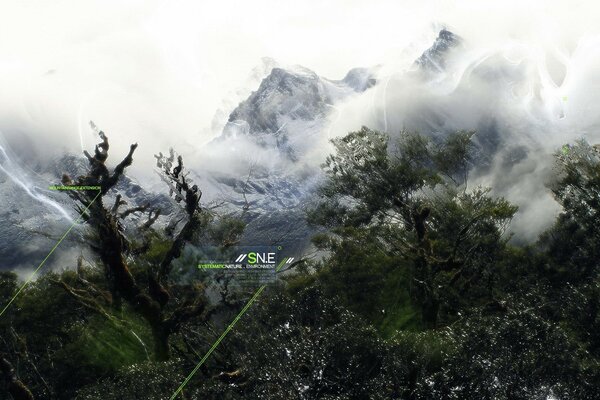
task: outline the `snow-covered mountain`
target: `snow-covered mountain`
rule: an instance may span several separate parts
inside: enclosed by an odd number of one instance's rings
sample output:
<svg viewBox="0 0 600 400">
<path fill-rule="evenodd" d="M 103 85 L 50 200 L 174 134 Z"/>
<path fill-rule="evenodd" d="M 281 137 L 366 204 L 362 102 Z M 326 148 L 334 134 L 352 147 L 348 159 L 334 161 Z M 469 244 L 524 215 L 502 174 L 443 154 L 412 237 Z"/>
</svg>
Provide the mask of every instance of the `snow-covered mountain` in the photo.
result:
<svg viewBox="0 0 600 400">
<path fill-rule="evenodd" d="M 305 250 L 312 232 L 305 222 L 303 210 L 320 179 L 319 163 L 305 161 L 304 156 L 316 146 L 323 145 L 329 118 L 339 105 L 355 96 L 361 96 L 377 84 L 378 68 L 353 68 L 341 80 L 327 79 L 304 67 L 283 68 L 271 59 L 264 59 L 262 64 L 253 71 L 248 81 L 259 86 L 253 91 L 241 90 L 232 95 L 216 113 L 213 122 L 214 127 L 223 126 L 222 132 L 202 151 L 220 162 L 209 163 L 195 175 L 194 180 L 204 191 L 203 201 L 227 202 L 226 211 L 239 213 L 248 223 L 241 245 L 282 245 L 290 255 Z M 49 210 L 48 205 L 29 195 L 7 177 L 0 174 L 0 198 L 3 202 L 4 217 L 0 227 L 0 256 L 4 261 L 5 268 L 20 264 L 20 260 L 38 260 L 70 222 Z M 166 194 L 149 192 L 127 176 L 116 189 L 132 206 L 149 203 L 162 209 L 164 217 L 158 222 L 165 224 L 176 208 Z M 64 171 L 76 177 L 84 170 L 86 162 L 83 157 L 64 155 L 40 171 L 39 183 L 32 176 L 29 185 L 42 187 L 50 182 L 56 183 Z M 430 49 L 415 61 L 418 71 L 439 71 L 443 66 L 444 55 L 460 41 L 452 32 L 443 30 Z M 50 197 L 64 209 L 72 213 L 72 205 L 65 194 L 51 192 Z M 65 247 L 77 248 L 78 234 L 71 236 Z M 236 107 L 231 103 L 236 99 L 242 99 Z M 226 116 L 226 109 L 233 110 Z"/>
<path fill-rule="evenodd" d="M 431 47 L 424 52 L 414 63 L 423 71 L 443 72 L 445 69 L 445 61 L 448 52 L 457 47 L 461 43 L 461 39 L 455 34 L 445 29 L 442 29 Z"/>
<path fill-rule="evenodd" d="M 38 171 L 21 168 L 12 155 L 0 148 L 0 203 L 3 207 L 0 216 L 0 270 L 11 269 L 33 270 L 45 257 L 63 235 L 78 218 L 72 200 L 63 192 L 47 190 L 49 186 L 59 184 L 63 172 L 75 177 L 85 174 L 88 167 L 87 159 L 82 156 L 67 154 L 51 161 Z M 132 178 L 124 176 L 117 185 L 115 191 L 104 199 L 109 205 L 119 193 L 128 207 L 135 207 L 148 204 L 153 208 L 160 208 L 163 214 L 160 223 L 167 224 L 168 215 L 172 215 L 178 210 L 166 193 L 153 193 L 146 190 Z M 84 230 L 77 223 L 48 261 L 47 266 L 67 267 L 74 265 L 75 257 L 82 252 L 86 254 L 87 246 L 81 245 L 84 240 Z M 126 228 L 145 222 L 146 215 L 133 214 L 128 220 Z"/>
<path fill-rule="evenodd" d="M 271 72 L 262 82 L 258 90 L 254 92 L 235 109 L 229 117 L 229 122 L 244 121 L 248 124 L 249 133 L 278 133 L 291 130 L 285 126 L 292 121 L 310 122 L 323 117 L 328 113 L 328 107 L 352 94 L 362 92 L 374 84 L 375 80 L 369 69 L 359 68 L 351 70 L 343 80 L 333 81 L 318 76 L 314 71 L 301 67 L 296 67 L 291 69 L 273 68 Z"/>
<path fill-rule="evenodd" d="M 225 140 L 242 135 L 251 135 L 257 143 L 278 148 L 295 162 L 311 146 L 310 136 L 320 134 L 333 107 L 351 96 L 365 91 L 376 83 L 374 69 L 360 68 L 351 69 L 343 80 L 331 80 L 321 77 L 307 68 L 297 66 L 287 69 L 277 67 L 273 68 L 268 76 L 262 80 L 258 89 L 236 107 L 230 115 L 221 135 L 217 140 Z"/>
<path fill-rule="evenodd" d="M 271 73 L 272 69 L 280 66 L 275 60 L 269 57 L 263 57 L 259 65 L 255 66 L 237 89 L 229 93 L 226 93 L 221 101 L 221 105 L 216 111 L 212 119 L 211 128 L 212 132 L 218 132 L 222 131 L 232 111 L 256 89 L 259 86 L 263 79 Z"/>
<path fill-rule="evenodd" d="M 301 251 L 307 244 L 312 233 L 305 223 L 303 207 L 318 182 L 320 173 L 318 164 L 305 162 L 304 155 L 322 143 L 329 118 L 336 106 L 353 96 L 358 96 L 376 84 L 376 68 L 353 68 L 340 80 L 327 79 L 304 67 L 297 66 L 289 68 L 274 67 L 255 90 L 232 111 L 222 132 L 208 147 L 208 153 L 221 154 L 224 159 L 247 157 L 235 171 L 210 170 L 197 177 L 208 193 L 214 193 L 214 200 L 224 200 L 242 213 L 248 224 L 241 244 L 280 244 L 291 252 Z M 246 155 L 254 152 L 255 158 Z"/>
</svg>

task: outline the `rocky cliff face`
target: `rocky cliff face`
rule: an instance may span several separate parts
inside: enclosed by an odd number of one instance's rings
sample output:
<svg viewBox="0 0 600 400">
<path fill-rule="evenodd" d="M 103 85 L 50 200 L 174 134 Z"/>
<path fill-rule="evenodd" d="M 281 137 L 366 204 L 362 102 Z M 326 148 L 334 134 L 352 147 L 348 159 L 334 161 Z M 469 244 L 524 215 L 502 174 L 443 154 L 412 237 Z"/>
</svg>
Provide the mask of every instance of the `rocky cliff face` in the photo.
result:
<svg viewBox="0 0 600 400">
<path fill-rule="evenodd" d="M 311 135 L 319 135 L 325 127 L 327 118 L 334 109 L 336 105 L 353 95 L 360 94 L 375 84 L 375 71 L 367 68 L 357 68 L 350 71 L 343 80 L 330 80 L 319 76 L 311 70 L 301 67 L 286 69 L 275 66 L 254 92 L 234 109 L 230 115 L 221 135 L 216 141 L 226 141 L 239 136 L 251 137 L 252 141 L 260 145 L 273 147 L 293 161 L 299 161 L 315 142 L 310 140 Z"/>
<path fill-rule="evenodd" d="M 443 72 L 445 68 L 445 59 L 448 52 L 455 48 L 461 43 L 461 39 L 456 35 L 448 30 L 442 29 L 431 47 L 424 52 L 415 62 L 415 63 L 422 71 Z"/>
<path fill-rule="evenodd" d="M 209 179 L 205 179 L 205 184 L 214 188 L 208 192 L 218 192 L 220 197 L 239 210 L 245 209 L 243 215 L 249 223 L 241 243 L 266 245 L 278 243 L 291 252 L 301 251 L 307 244 L 312 233 L 305 223 L 302 209 L 318 180 L 319 165 L 304 165 L 304 155 L 319 144 L 329 117 L 337 105 L 352 96 L 359 95 L 376 84 L 375 69 L 357 68 L 350 70 L 342 80 L 332 80 L 321 77 L 311 70 L 302 67 L 284 68 L 274 67 L 255 90 L 232 111 L 221 135 L 212 144 L 213 149 L 236 146 L 242 143 L 248 143 L 268 153 L 279 162 L 271 166 L 248 164 L 248 170 L 252 169 L 251 175 L 226 173 L 211 170 Z"/>
<path fill-rule="evenodd" d="M 290 131 L 285 125 L 290 121 L 298 121 L 311 122 L 325 117 L 329 111 L 329 107 L 352 94 L 362 92 L 375 83 L 373 74 L 366 68 L 358 68 L 350 71 L 344 79 L 339 81 L 333 81 L 320 77 L 313 71 L 300 67 L 287 70 L 282 68 L 273 68 L 271 72 L 261 83 L 258 90 L 254 92 L 236 108 L 229 116 L 229 122 L 242 121 L 247 123 L 250 134 L 261 133 L 269 133 L 273 134 Z"/>
<path fill-rule="evenodd" d="M 47 190 L 50 185 L 60 184 L 60 178 L 64 172 L 74 177 L 87 172 L 88 161 L 82 156 L 66 154 L 48 163 L 38 172 L 24 170 L 6 156 L 1 160 L 3 172 L 0 176 L 0 203 L 2 207 L 0 213 L 0 270 L 17 268 L 27 270 L 34 269 L 45 257 L 78 217 L 70 198 L 64 192 Z M 178 210 L 166 194 L 149 192 L 130 177 L 125 176 L 118 184 L 114 193 L 106 198 L 107 202 L 113 201 L 117 194 L 121 195 L 123 200 L 127 201 L 127 207 L 134 207 L 149 204 L 154 208 L 160 208 L 164 215 L 159 222 L 166 224 L 170 215 Z M 81 245 L 84 240 L 84 232 L 79 224 L 74 227 L 49 260 L 46 266 L 67 267 L 73 265 L 76 255 L 88 249 Z M 134 214 L 128 219 L 126 228 L 133 227 L 136 223 L 144 221 L 145 216 Z"/>
</svg>

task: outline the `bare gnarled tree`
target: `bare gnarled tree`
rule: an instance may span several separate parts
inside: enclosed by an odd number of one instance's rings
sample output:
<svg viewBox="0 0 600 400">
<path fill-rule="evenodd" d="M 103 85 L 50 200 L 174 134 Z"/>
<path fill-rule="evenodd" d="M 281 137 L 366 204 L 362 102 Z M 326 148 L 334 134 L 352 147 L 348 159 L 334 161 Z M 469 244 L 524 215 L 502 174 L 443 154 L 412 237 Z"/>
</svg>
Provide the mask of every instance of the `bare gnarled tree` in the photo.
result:
<svg viewBox="0 0 600 400">
<path fill-rule="evenodd" d="M 148 212 L 148 220 L 138 228 L 142 233 L 150 228 L 160 215 L 160 210 L 145 205 L 118 212 L 126 203 L 119 194 L 110 208 L 104 205 L 104 196 L 118 183 L 126 168 L 132 164 L 137 144 L 131 144 L 129 153 L 111 172 L 105 163 L 108 157 L 109 142 L 105 132 L 98 131 L 102 142 L 96 145 L 94 155 L 84 152 L 89 162 L 89 174 L 74 179 L 64 174 L 62 181 L 63 185 L 99 186 L 100 190 L 68 191 L 69 196 L 74 200 L 83 219 L 93 230 L 94 238 L 90 245 L 101 261 L 110 292 L 105 296 L 97 296 L 101 289 L 88 282 L 81 288 L 75 288 L 61 280 L 60 285 L 80 303 L 107 316 L 107 307 L 120 308 L 124 301 L 150 325 L 154 341 L 155 358 L 159 360 L 166 360 L 170 357 L 169 337 L 180 328 L 182 324 L 194 317 L 208 318 L 207 303 L 202 293 L 193 293 L 193 299 L 186 301 L 180 307 L 169 307 L 170 296 L 167 279 L 170 273 L 172 261 L 179 257 L 185 245 L 201 227 L 200 215 L 203 211 L 199 204 L 201 192 L 196 185 L 191 185 L 183 166 L 183 160 L 180 155 L 175 163 L 175 153 L 171 150 L 170 157 L 156 156 L 163 178 L 169 185 L 171 194 L 178 203 L 182 203 L 187 219 L 184 226 L 174 238 L 160 263 L 149 270 L 147 287 L 137 282 L 128 265 L 128 257 L 147 250 L 147 243 L 141 248 L 132 248 L 121 222 L 133 213 Z"/>
</svg>

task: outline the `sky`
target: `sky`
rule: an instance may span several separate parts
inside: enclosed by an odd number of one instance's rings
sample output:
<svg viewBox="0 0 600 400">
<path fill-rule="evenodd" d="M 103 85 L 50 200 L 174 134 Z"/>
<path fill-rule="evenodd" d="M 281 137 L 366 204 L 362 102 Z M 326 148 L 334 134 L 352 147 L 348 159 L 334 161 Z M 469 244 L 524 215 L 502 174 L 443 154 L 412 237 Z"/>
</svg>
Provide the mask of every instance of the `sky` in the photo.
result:
<svg viewBox="0 0 600 400">
<path fill-rule="evenodd" d="M 194 144 L 208 140 L 212 133 L 208 130 L 212 117 L 224 98 L 244 84 L 249 72 L 267 55 L 283 65 L 301 64 L 325 76 L 341 79 L 351 67 L 378 64 L 390 53 L 405 46 L 408 40 L 401 22 L 415 12 L 392 2 L 358 2 L 206 1 L 26 1 L 0 3 L 0 83 L 3 89 L 0 95 L 0 129 L 4 131 L 25 130 L 39 139 L 45 136 L 80 143 L 79 135 L 89 140 L 88 120 L 93 119 L 102 129 L 128 139 L 151 135 L 172 141 L 174 136 Z M 124 140 L 115 146 L 126 147 Z"/>
<path fill-rule="evenodd" d="M 62 146 L 71 149 L 93 141 L 86 123 L 92 118 L 101 128 L 119 137 L 114 147 L 127 149 L 128 141 L 149 136 L 166 139 L 152 147 L 165 146 L 176 137 L 189 146 L 204 143 L 216 133 L 209 131 L 212 117 L 228 94 L 245 85 L 248 74 L 267 55 L 283 65 L 299 64 L 312 69 L 322 76 L 340 79 L 351 67 L 401 63 L 428 46 L 441 26 L 447 26 L 473 41 L 484 41 L 489 45 L 509 38 L 539 36 L 538 40 L 551 40 L 557 33 L 569 39 L 594 28 L 599 14 L 594 2 L 510 1 L 370 1 L 360 0 L 301 1 L 135 1 L 27 0 L 5 1 L 0 1 L 0 128 L 6 136 L 22 131 L 41 141 L 59 140 Z"/>
<path fill-rule="evenodd" d="M 550 114 L 530 119 L 514 103 L 498 105 L 494 117 L 507 127 L 525 132 L 536 141 L 549 143 L 547 150 L 564 140 L 575 139 L 580 132 L 591 134 L 600 121 L 596 116 L 599 87 L 600 5 L 595 1 L 463 1 L 310 0 L 306 1 L 259 0 L 184 1 L 0 0 L 0 133 L 24 159 L 35 147 L 35 157 L 91 148 L 97 140 L 87 122 L 92 120 L 108 134 L 115 163 L 134 141 L 141 144 L 131 173 L 141 176 L 153 160 L 152 155 L 171 146 L 195 157 L 202 157 L 203 145 L 220 133 L 211 128 L 216 110 L 232 106 L 236 93 L 253 90 L 247 76 L 268 56 L 284 66 L 300 64 L 327 78 L 341 79 L 351 67 L 382 65 L 387 91 L 375 91 L 379 102 L 375 114 L 365 115 L 363 103 L 349 104 L 327 134 L 340 134 L 368 122 L 381 129 L 398 129 L 406 120 L 407 109 L 419 113 L 426 102 L 441 105 L 454 127 L 473 125 L 477 112 L 485 113 L 481 105 L 496 103 L 495 88 L 480 80 L 461 79 L 469 67 L 500 53 L 504 60 L 526 60 L 527 69 L 518 70 L 519 76 L 507 75 L 527 90 L 529 84 L 552 72 L 551 61 L 570 72 L 565 85 L 541 85 L 542 107 Z M 470 51 L 457 75 L 454 97 L 394 78 L 431 44 L 443 26 L 463 37 Z M 570 119 L 554 120 L 556 98 L 569 97 Z M 516 199 L 532 195 L 520 189 L 512 191 Z M 392 117 L 382 123 L 383 110 Z M 493 174 L 483 184 L 497 182 Z M 459 106 L 447 105 L 446 97 Z"/>
</svg>

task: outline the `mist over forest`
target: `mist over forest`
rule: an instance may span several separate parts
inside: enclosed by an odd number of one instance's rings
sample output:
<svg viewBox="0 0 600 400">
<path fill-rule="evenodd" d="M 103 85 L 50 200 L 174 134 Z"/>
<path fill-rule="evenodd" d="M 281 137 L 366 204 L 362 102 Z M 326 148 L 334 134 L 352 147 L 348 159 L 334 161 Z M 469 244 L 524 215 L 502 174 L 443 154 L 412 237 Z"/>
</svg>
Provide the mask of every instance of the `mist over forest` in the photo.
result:
<svg viewBox="0 0 600 400">
<path fill-rule="evenodd" d="M 0 5 L 0 398 L 15 399 L 592 399 L 600 398 L 599 275 L 600 141 L 600 7 L 592 2 L 486 2 L 338 1 L 295 4 L 258 0 L 250 2 L 101 2 L 17 3 Z"/>
</svg>

